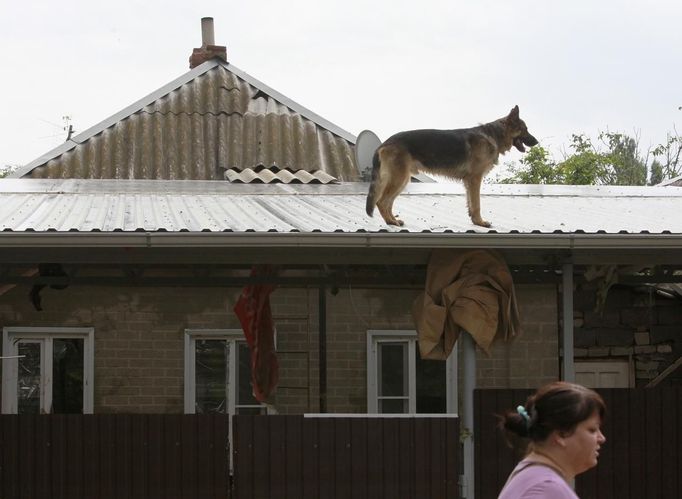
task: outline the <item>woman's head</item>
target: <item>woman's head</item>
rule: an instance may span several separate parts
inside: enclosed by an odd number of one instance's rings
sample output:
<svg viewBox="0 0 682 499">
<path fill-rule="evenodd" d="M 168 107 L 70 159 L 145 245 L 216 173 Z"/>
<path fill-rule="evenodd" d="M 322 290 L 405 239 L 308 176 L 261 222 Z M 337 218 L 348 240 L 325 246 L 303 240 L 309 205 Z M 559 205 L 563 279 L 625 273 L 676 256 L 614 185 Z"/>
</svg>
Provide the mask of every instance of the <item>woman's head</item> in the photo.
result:
<svg viewBox="0 0 682 499">
<path fill-rule="evenodd" d="M 551 433 L 555 431 L 564 436 L 571 435 L 579 424 L 597 414 L 602 421 L 605 413 L 605 405 L 600 395 L 592 390 L 577 384 L 562 382 L 553 382 L 540 388 L 515 410 L 511 410 L 504 414 L 501 420 L 501 427 L 521 437 L 528 438 L 534 442 L 541 442 L 547 439 Z"/>
</svg>

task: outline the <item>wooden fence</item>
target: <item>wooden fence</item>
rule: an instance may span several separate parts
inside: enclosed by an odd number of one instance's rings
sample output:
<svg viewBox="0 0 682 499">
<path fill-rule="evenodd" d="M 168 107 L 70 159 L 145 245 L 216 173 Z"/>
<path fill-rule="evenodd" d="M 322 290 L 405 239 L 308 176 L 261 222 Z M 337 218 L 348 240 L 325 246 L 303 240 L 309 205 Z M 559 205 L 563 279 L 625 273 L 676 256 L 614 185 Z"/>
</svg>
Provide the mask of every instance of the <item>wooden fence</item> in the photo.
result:
<svg viewBox="0 0 682 499">
<path fill-rule="evenodd" d="M 600 451 L 599 465 L 576 478 L 576 492 L 583 499 L 633 499 L 645 498 L 649 499 L 682 497 L 682 387 L 658 387 L 653 389 L 606 389 L 598 390 L 607 404 L 607 414 L 602 428 L 607 440 Z M 531 391 L 527 390 L 475 390 L 475 449 L 476 499 L 495 499 L 508 475 L 520 457 L 506 445 L 500 433 L 494 430 L 496 422 L 495 414 L 523 403 Z"/>
<path fill-rule="evenodd" d="M 225 416 L 197 415 L 4 415 L 0 416 L 0 497 L 18 499 L 169 499 L 180 498 L 225 499 L 230 497 L 229 475 L 228 420 Z"/>
<path fill-rule="evenodd" d="M 20 499 L 175 499 L 336 498 L 371 499 L 458 498 L 459 423 L 456 418 L 416 418 L 340 417 L 306 418 L 302 416 L 238 416 L 233 419 L 235 436 L 233 460 L 234 477 L 230 477 L 229 418 L 221 415 L 4 415 L 0 416 L 0 498 Z"/>
<path fill-rule="evenodd" d="M 287 499 L 326 498 L 345 499 L 415 499 L 453 499 L 458 497 L 459 443 L 459 420 L 455 418 L 342 417 L 260 416 L 237 416 L 233 418 L 234 444 L 235 497 L 242 499 L 269 498 Z"/>
</svg>

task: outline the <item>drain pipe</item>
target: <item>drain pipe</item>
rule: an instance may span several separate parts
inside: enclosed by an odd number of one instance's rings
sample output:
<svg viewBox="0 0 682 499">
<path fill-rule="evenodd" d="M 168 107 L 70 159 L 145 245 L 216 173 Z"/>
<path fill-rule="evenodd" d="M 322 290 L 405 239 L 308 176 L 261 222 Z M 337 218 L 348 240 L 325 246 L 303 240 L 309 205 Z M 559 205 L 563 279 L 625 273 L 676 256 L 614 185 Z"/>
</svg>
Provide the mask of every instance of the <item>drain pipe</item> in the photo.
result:
<svg viewBox="0 0 682 499">
<path fill-rule="evenodd" d="M 326 288 L 324 284 L 319 285 L 318 309 L 319 331 L 319 413 L 327 413 L 327 343 L 326 332 L 327 327 L 326 308 Z"/>
<path fill-rule="evenodd" d="M 467 332 L 463 332 L 460 336 L 460 341 L 462 346 L 463 374 L 462 421 L 463 461 L 463 474 L 460 478 L 460 497 L 470 499 L 474 499 L 474 482 L 475 478 L 474 457 L 474 390 L 476 387 L 476 350 L 475 343 L 471 335 Z"/>
<path fill-rule="evenodd" d="M 562 306 L 563 324 L 562 347 L 562 355 L 561 374 L 564 381 L 575 382 L 574 353 L 574 327 L 573 292 L 573 264 L 567 263 L 562 266 Z"/>
</svg>

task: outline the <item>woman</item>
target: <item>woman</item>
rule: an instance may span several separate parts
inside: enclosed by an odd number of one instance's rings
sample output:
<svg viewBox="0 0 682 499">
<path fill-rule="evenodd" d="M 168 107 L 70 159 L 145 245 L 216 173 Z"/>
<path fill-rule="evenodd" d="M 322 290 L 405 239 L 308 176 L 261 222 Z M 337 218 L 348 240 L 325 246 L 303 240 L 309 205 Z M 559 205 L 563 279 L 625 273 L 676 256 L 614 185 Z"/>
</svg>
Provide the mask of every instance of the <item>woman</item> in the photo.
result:
<svg viewBox="0 0 682 499">
<path fill-rule="evenodd" d="M 579 385 L 565 382 L 553 382 L 539 389 L 514 411 L 509 411 L 500 418 L 500 427 L 511 433 L 530 440 L 528 455 L 516 466 L 497 499 L 528 499 L 533 498 L 578 499 L 570 485 L 575 476 L 595 466 L 597 462 L 600 447 L 606 440 L 600 429 L 605 411 L 605 405 L 601 397 L 594 391 Z"/>
</svg>

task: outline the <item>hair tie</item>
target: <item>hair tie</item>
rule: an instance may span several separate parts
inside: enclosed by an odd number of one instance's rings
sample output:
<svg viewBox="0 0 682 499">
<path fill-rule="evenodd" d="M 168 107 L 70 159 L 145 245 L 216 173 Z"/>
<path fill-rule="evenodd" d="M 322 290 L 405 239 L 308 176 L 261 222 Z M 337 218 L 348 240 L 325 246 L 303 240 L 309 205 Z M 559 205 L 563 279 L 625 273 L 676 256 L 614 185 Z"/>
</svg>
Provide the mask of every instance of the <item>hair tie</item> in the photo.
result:
<svg viewBox="0 0 682 499">
<path fill-rule="evenodd" d="M 526 422 L 526 426 L 530 426 L 530 417 L 525 407 L 521 405 L 518 405 L 516 409 L 517 413 L 523 417 Z"/>
</svg>

